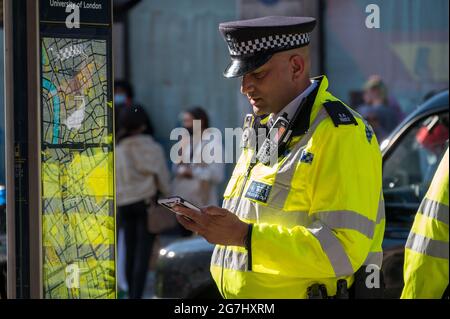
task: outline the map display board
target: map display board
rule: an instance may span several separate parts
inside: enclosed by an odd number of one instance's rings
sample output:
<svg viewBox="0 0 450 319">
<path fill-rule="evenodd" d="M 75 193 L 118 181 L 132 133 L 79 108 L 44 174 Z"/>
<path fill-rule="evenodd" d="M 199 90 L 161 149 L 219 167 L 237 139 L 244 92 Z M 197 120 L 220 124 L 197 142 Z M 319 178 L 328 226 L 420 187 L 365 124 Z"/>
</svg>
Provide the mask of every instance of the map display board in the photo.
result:
<svg viewBox="0 0 450 319">
<path fill-rule="evenodd" d="M 69 299 L 116 298 L 115 251 L 115 227 L 113 106 L 111 100 L 111 48 L 110 37 L 89 36 L 89 32 L 77 34 L 77 30 L 70 30 L 65 38 L 64 32 L 56 30 L 52 36 L 51 28 L 41 33 L 41 163 L 42 189 L 42 264 L 43 298 Z"/>
</svg>

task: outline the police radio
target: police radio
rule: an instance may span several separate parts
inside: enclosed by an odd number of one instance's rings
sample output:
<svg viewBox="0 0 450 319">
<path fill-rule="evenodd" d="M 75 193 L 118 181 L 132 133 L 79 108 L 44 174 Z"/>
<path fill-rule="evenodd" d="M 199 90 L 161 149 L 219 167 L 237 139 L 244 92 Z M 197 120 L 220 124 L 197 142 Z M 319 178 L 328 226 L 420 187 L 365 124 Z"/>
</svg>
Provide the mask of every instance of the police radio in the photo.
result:
<svg viewBox="0 0 450 319">
<path fill-rule="evenodd" d="M 241 149 L 242 148 L 248 147 L 249 142 L 254 138 L 253 133 L 254 135 L 254 130 L 253 130 L 255 119 L 253 115 L 251 114 L 247 114 L 244 121 L 243 129 L 243 133 L 240 145 Z"/>
<path fill-rule="evenodd" d="M 279 116 L 271 128 L 263 143 L 259 149 L 256 157 L 258 161 L 266 165 L 271 161 L 275 161 L 278 157 L 278 151 L 283 148 L 289 139 L 292 132 L 289 128 L 290 128 L 290 123 L 287 118 L 287 114 L 285 113 Z"/>
</svg>

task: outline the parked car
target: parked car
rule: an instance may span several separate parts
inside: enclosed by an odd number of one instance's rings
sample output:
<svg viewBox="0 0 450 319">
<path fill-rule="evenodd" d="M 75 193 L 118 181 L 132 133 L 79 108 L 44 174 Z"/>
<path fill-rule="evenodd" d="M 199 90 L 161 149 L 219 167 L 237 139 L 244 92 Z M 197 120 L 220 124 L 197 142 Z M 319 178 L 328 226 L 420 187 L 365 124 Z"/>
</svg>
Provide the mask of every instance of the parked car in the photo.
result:
<svg viewBox="0 0 450 319">
<path fill-rule="evenodd" d="M 4 234 L 0 234 L 0 299 L 6 299 L 7 280 L 7 276 L 6 269 L 7 271 L 6 246 L 6 235 Z"/>
<path fill-rule="evenodd" d="M 383 242 L 384 258 L 382 267 L 386 285 L 385 298 L 399 298 L 403 287 L 403 263 L 404 247 L 417 209 L 430 184 L 435 171 L 448 144 L 449 114 L 449 95 L 448 90 L 430 98 L 407 117 L 390 135 L 386 140 L 380 141 L 383 160 L 383 185 L 386 215 L 386 226 L 385 237 Z M 221 298 L 209 271 L 210 258 L 214 247 L 201 237 L 196 237 L 175 242 L 160 251 L 156 272 L 156 297 L 165 298 Z"/>
<path fill-rule="evenodd" d="M 221 296 L 209 272 L 209 265 L 214 246 L 201 237 L 197 236 L 193 238 L 177 241 L 160 250 L 160 254 L 157 263 L 155 277 L 155 293 L 157 298 L 206 298 L 219 299 Z"/>
<path fill-rule="evenodd" d="M 386 225 L 385 238 L 383 243 L 384 255 L 382 270 L 385 277 L 386 287 L 385 298 L 399 298 L 404 285 L 403 278 L 404 246 L 412 225 L 417 210 L 431 183 L 433 176 L 448 145 L 449 131 L 449 94 L 448 90 L 432 97 L 406 118 L 381 145 L 383 160 L 383 186 L 386 214 Z"/>
<path fill-rule="evenodd" d="M 6 259 L 6 208 L 5 210 L 6 204 L 5 198 L 6 196 L 5 187 L 2 185 L 0 185 L 0 299 L 6 299 Z"/>
</svg>

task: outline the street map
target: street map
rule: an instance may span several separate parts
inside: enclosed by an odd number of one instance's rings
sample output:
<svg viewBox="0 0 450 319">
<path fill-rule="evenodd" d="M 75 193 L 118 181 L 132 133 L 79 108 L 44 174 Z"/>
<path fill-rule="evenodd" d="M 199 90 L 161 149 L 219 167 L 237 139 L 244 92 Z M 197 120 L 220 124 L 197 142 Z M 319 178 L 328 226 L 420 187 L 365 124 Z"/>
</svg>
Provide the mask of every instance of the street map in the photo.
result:
<svg viewBox="0 0 450 319">
<path fill-rule="evenodd" d="M 102 40 L 44 37 L 41 41 L 42 54 L 41 59 L 41 114 L 42 118 L 41 131 L 42 214 L 43 274 L 44 298 L 115 298 L 116 291 L 115 274 L 114 160 L 113 153 L 113 109 L 108 97 L 107 42 Z"/>
</svg>

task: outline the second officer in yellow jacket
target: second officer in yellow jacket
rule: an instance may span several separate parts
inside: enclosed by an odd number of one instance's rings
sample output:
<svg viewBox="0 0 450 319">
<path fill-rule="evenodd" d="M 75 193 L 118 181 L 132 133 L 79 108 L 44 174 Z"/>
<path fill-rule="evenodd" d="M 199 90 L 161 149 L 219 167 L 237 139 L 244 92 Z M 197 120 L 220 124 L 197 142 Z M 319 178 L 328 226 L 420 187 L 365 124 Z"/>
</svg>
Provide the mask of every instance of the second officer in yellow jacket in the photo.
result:
<svg viewBox="0 0 450 319">
<path fill-rule="evenodd" d="M 448 298 L 449 272 L 449 176 L 449 150 L 447 148 L 433 179 L 430 187 L 418 210 L 410 233 L 406 244 L 405 251 L 404 277 L 405 285 L 401 297 L 403 299 L 439 299 L 443 297 Z"/>
<path fill-rule="evenodd" d="M 255 19 L 222 23 L 219 28 L 227 43 L 232 61 L 224 73 L 225 77 L 242 77 L 241 92 L 247 96 L 256 116 L 246 117 L 245 128 L 258 132 L 260 127 L 270 129 L 282 123 L 280 134 L 286 133 L 276 146 L 277 156 L 275 161 L 265 161 L 263 144 L 244 143 L 242 153 L 226 189 L 222 208 L 208 207 L 200 213 L 178 207 L 179 211 L 192 219 L 177 218 L 185 227 L 202 235 L 210 242 L 217 244 L 211 260 L 211 273 L 222 295 L 226 298 L 308 298 L 308 289 L 319 283 L 328 296 L 336 296 L 339 281 L 349 287 L 354 285 L 355 273 L 369 265 L 369 272 L 379 270 L 382 259 L 382 243 L 385 222 L 381 180 L 381 156 L 376 138 L 370 126 L 357 114 L 327 91 L 328 81 L 326 76 L 310 79 L 310 33 L 315 25 L 315 19 L 300 17 L 267 17 Z M 366 279 L 367 288 L 380 288 L 380 284 Z M 266 139 L 272 141 L 269 133 Z"/>
</svg>

